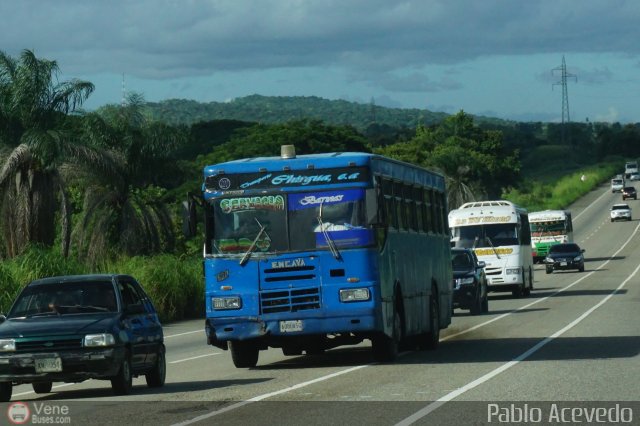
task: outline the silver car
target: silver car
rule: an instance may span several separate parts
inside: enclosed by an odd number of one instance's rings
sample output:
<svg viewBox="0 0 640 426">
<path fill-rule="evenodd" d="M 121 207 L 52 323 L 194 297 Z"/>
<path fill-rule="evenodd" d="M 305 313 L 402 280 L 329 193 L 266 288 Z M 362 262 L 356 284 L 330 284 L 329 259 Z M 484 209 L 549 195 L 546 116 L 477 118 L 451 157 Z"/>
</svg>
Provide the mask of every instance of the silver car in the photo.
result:
<svg viewBox="0 0 640 426">
<path fill-rule="evenodd" d="M 618 220 L 623 220 L 632 221 L 632 213 L 631 209 L 629 205 L 625 203 L 618 203 L 620 204 L 615 204 L 611 207 L 610 212 L 611 223 Z"/>
</svg>

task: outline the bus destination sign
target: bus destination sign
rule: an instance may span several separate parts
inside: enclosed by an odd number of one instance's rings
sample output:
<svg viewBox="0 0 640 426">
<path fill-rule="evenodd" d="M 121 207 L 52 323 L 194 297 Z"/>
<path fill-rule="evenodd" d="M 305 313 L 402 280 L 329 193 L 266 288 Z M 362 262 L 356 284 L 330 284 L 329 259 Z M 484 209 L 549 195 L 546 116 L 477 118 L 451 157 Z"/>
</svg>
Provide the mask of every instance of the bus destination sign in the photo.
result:
<svg viewBox="0 0 640 426">
<path fill-rule="evenodd" d="M 206 189 L 210 191 L 231 191 L 280 188 L 285 187 L 302 187 L 346 183 L 369 182 L 369 170 L 365 167 L 349 167 L 347 168 L 319 169 L 296 170 L 292 171 L 230 174 L 218 174 L 206 177 L 205 182 Z"/>
</svg>

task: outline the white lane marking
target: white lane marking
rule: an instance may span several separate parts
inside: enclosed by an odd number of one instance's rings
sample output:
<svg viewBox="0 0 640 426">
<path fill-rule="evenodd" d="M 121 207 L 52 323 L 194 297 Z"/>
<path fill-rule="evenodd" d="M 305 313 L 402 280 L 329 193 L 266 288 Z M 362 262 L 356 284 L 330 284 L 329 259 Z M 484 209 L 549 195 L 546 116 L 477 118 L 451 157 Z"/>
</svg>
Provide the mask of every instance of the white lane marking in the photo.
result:
<svg viewBox="0 0 640 426">
<path fill-rule="evenodd" d="M 170 335 L 164 337 L 165 339 L 187 335 L 197 333 L 204 333 L 204 329 L 201 329 L 197 330 L 186 332 Z"/>
<path fill-rule="evenodd" d="M 208 353 L 210 354 L 201 355 L 183 359 L 172 361 L 168 363 L 170 364 L 175 364 L 193 360 L 211 356 L 219 355 L 222 353 Z"/>
<path fill-rule="evenodd" d="M 396 424 L 395 426 L 407 426 L 412 424 L 426 416 L 448 402 L 474 388 L 486 382 L 524 360 L 558 337 L 562 335 L 574 327 L 581 322 L 597 309 L 608 301 L 617 293 L 637 274 L 640 269 L 639 264 L 634 271 L 613 291 L 596 304 L 570 323 L 550 336 L 545 338 L 519 356 L 486 374 L 447 394 Z M 634 237 L 640 227 L 640 223 L 629 238 L 614 255 L 620 252 Z M 598 268 L 599 269 L 611 261 L 609 259 Z M 582 280 L 582 278 L 571 284 L 571 286 Z"/>
<path fill-rule="evenodd" d="M 574 217 L 573 218 L 574 220 L 578 219 L 581 215 L 594 205 L 595 203 L 606 195 L 608 194 L 608 190 L 605 190 L 602 195 L 595 200 L 590 204 L 583 210 L 577 215 Z"/>
<path fill-rule="evenodd" d="M 75 385 L 77 383 L 66 383 L 60 385 L 52 386 L 52 389 L 56 389 L 69 386 Z M 32 390 L 33 391 L 28 391 L 15 394 L 12 395 L 14 396 L 19 396 L 31 394 L 36 392 Z"/>
<path fill-rule="evenodd" d="M 173 426 L 180 426 L 187 425 L 208 419 L 251 403 L 256 402 L 275 396 L 285 393 L 323 381 L 367 367 L 374 364 L 367 364 L 354 367 L 327 375 L 291 386 L 280 390 L 257 396 L 250 399 L 233 404 L 223 408 L 194 418 L 186 421 L 174 424 Z"/>
</svg>

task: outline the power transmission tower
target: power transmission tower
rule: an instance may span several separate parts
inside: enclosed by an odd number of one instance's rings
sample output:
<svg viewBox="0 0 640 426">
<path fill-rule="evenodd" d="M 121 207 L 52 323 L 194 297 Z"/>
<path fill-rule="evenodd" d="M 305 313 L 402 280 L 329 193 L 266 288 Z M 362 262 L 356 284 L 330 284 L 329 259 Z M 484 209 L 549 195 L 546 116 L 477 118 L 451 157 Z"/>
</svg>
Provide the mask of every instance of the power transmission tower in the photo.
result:
<svg viewBox="0 0 640 426">
<path fill-rule="evenodd" d="M 552 76 L 556 72 L 560 71 L 560 81 L 552 84 L 552 89 L 557 85 L 562 86 L 562 129 L 561 127 L 562 135 L 562 143 L 565 144 L 566 129 L 570 122 L 569 103 L 568 97 L 567 80 L 572 78 L 577 83 L 577 76 L 573 74 L 567 72 L 566 64 L 564 54 L 562 60 L 562 66 L 552 69 Z"/>
</svg>

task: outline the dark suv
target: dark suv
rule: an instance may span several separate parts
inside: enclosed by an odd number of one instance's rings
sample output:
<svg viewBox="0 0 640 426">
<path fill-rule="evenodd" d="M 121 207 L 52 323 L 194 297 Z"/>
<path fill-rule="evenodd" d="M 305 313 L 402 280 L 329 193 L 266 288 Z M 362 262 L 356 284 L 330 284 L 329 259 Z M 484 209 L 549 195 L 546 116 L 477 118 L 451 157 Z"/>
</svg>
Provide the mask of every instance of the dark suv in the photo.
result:
<svg viewBox="0 0 640 426">
<path fill-rule="evenodd" d="M 562 243 L 551 246 L 548 254 L 544 261 L 546 269 L 546 273 L 549 274 L 556 270 L 569 270 L 576 269 L 581 272 L 584 272 L 584 258 L 583 254 L 585 250 L 580 248 L 576 243 Z"/>
<path fill-rule="evenodd" d="M 487 281 L 484 268 L 486 263 L 478 260 L 474 251 L 470 249 L 451 248 L 452 259 L 453 279 L 454 294 L 453 292 L 453 308 L 469 309 L 471 314 L 475 315 L 488 311 L 488 298 Z"/>
<path fill-rule="evenodd" d="M 628 187 L 624 187 L 622 191 L 622 199 L 625 200 L 629 198 L 634 198 L 632 199 L 637 200 L 637 193 L 635 187 L 630 186 Z"/>
<path fill-rule="evenodd" d="M 166 369 L 162 327 L 152 303 L 138 282 L 129 275 L 80 275 L 55 277 L 33 281 L 22 290 L 6 317 L 0 315 L 0 403 L 11 399 L 13 385 L 31 383 L 36 393 L 49 393 L 53 382 L 79 382 L 89 379 L 110 380 L 115 394 L 130 394 L 133 376 L 144 375 L 149 388 L 164 386 Z"/>
</svg>

